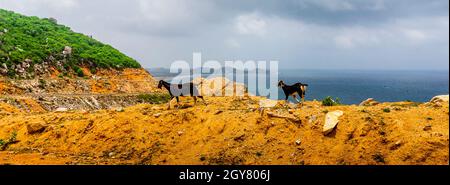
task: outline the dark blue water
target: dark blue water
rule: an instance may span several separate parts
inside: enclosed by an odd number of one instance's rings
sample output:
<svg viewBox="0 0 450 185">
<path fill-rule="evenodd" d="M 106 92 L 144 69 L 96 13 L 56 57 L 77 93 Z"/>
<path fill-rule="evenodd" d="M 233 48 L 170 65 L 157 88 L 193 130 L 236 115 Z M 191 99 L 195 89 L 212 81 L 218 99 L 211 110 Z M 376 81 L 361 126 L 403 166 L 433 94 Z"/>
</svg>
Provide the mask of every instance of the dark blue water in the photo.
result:
<svg viewBox="0 0 450 185">
<path fill-rule="evenodd" d="M 368 98 L 374 98 L 378 101 L 385 102 L 392 102 L 410 100 L 408 101 L 423 102 L 429 101 L 434 96 L 444 94 L 449 94 L 449 71 L 367 71 L 345 70 L 279 70 L 279 80 L 283 80 L 287 84 L 292 84 L 299 82 L 310 84 L 306 96 L 307 101 L 315 99 L 320 100 L 328 96 L 337 97 L 345 104 L 357 104 Z M 151 69 L 150 71 L 154 76 L 166 79 L 170 79 L 169 74 L 159 72 L 153 73 Z M 279 88 L 279 99 L 284 99 L 284 93 Z"/>
<path fill-rule="evenodd" d="M 387 102 L 403 101 L 408 100 L 418 102 L 424 102 L 429 101 L 434 95 L 449 94 L 449 71 L 343 71 L 334 71 L 318 70 L 302 71 L 284 70 L 279 73 L 279 78 L 283 80 L 288 84 L 298 81 L 309 84 L 309 88 L 306 96 L 308 100 L 316 99 L 320 100 L 327 96 L 337 97 L 340 98 L 342 103 L 349 104 L 356 104 L 368 98 L 374 98 L 378 101 Z"/>
</svg>

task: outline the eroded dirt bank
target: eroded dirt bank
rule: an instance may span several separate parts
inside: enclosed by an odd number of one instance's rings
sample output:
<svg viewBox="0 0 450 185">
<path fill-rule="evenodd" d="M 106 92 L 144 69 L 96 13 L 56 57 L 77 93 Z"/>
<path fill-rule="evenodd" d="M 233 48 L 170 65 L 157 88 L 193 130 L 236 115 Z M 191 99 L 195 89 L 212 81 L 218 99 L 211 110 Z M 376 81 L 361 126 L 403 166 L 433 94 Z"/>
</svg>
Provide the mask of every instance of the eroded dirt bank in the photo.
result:
<svg viewBox="0 0 450 185">
<path fill-rule="evenodd" d="M 372 106 L 361 106 L 353 105 L 326 107 L 319 102 L 308 102 L 302 107 L 284 106 L 280 105 L 269 110 L 260 111 L 259 103 L 260 97 L 235 98 L 231 97 L 207 97 L 208 106 L 199 103 L 194 107 L 191 98 L 184 98 L 184 108 L 167 110 L 165 105 L 140 104 L 122 109 L 87 111 L 49 112 L 44 111 L 29 113 L 5 104 L 0 104 L 0 138 L 5 142 L 15 135 L 14 142 L 9 143 L 0 154 L 0 164 L 279 164 L 300 165 L 323 164 L 341 165 L 384 164 L 436 164 L 449 165 L 449 108 L 448 103 L 438 106 L 408 102 L 384 103 Z M 340 110 L 344 112 L 333 132 L 327 135 L 322 133 L 326 112 Z"/>
</svg>

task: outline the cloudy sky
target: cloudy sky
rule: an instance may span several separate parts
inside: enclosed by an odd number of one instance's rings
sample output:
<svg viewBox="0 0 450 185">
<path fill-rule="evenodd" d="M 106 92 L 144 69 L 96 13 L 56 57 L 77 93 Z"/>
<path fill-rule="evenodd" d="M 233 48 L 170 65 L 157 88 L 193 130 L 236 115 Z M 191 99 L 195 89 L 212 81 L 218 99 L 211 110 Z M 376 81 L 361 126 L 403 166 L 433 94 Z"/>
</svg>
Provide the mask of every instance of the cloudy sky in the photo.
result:
<svg viewBox="0 0 450 185">
<path fill-rule="evenodd" d="M 145 67 L 168 67 L 176 60 L 185 60 L 192 61 L 192 52 L 202 52 L 203 61 L 210 60 L 224 61 L 229 60 L 279 60 L 280 68 L 313 69 L 401 69 L 405 70 L 428 69 L 449 69 L 449 0 L 443 0 L 258 0 L 231 1 L 227 0 L 0 0 L 0 8 L 11 10 L 27 15 L 56 18 L 59 23 L 67 25 L 75 31 L 90 35 L 99 40 L 108 43 L 139 61 Z"/>
</svg>

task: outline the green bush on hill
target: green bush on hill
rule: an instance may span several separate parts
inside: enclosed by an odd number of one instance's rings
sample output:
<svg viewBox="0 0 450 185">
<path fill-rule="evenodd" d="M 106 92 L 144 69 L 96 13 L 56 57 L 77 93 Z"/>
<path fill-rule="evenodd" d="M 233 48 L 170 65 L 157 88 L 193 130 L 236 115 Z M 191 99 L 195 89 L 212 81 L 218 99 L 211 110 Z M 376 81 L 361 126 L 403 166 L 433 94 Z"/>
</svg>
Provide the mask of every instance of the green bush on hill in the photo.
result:
<svg viewBox="0 0 450 185">
<path fill-rule="evenodd" d="M 326 98 L 322 100 L 322 105 L 325 106 L 334 106 L 341 105 L 340 100 L 339 98 L 334 99 L 330 96 L 326 97 Z"/>
<path fill-rule="evenodd" d="M 0 9 L 0 64 L 4 63 L 8 66 L 22 62 L 26 59 L 31 59 L 33 63 L 41 63 L 47 60 L 50 55 L 59 60 L 63 58 L 62 53 L 66 45 L 72 48 L 72 53 L 68 59 L 69 67 L 79 66 L 83 62 L 93 62 L 97 67 L 104 68 L 139 68 L 140 64 L 133 59 L 127 56 L 110 46 L 102 43 L 92 38 L 82 34 L 73 32 L 69 27 L 57 24 L 56 20 L 52 18 L 46 18 L 42 19 L 32 16 L 30 17 L 21 15 L 13 12 Z"/>
</svg>

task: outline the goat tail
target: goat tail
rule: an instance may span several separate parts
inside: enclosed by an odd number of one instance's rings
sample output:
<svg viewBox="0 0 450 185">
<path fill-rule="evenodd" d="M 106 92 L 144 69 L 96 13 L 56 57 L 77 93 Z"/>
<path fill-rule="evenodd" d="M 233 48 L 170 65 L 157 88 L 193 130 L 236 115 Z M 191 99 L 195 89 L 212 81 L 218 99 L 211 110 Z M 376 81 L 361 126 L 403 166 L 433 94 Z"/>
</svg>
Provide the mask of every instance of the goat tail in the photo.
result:
<svg viewBox="0 0 450 185">
<path fill-rule="evenodd" d="M 305 84 L 299 83 L 300 88 L 303 93 L 305 93 L 307 89 L 308 85 L 309 84 Z"/>
</svg>

